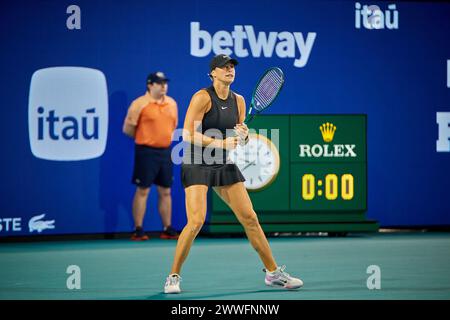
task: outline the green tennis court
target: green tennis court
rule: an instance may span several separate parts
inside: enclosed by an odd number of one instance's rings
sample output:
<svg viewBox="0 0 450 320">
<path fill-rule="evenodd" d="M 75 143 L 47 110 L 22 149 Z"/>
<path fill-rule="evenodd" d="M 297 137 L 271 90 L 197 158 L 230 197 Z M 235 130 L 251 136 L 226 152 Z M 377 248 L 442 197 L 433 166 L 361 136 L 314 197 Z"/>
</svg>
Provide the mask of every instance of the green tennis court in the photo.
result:
<svg viewBox="0 0 450 320">
<path fill-rule="evenodd" d="M 246 238 L 200 238 L 196 240 L 183 270 L 181 287 L 183 291 L 180 295 L 163 295 L 163 285 L 171 264 L 176 241 L 154 239 L 144 242 L 133 242 L 125 239 L 115 240 L 91 240 L 21 243 L 1 243 L 0 248 L 0 299 L 152 299 L 263 300 L 356 299 L 450 299 L 450 233 L 412 233 L 388 233 L 352 235 L 342 238 L 320 237 L 303 237 L 269 238 L 277 263 L 287 265 L 286 271 L 303 279 L 305 286 L 299 291 L 288 291 L 265 286 L 262 265 Z M 70 275 L 66 271 L 69 265 L 79 266 L 81 273 L 80 279 L 81 289 L 68 290 L 66 283 Z M 368 290 L 367 281 L 371 274 L 367 274 L 367 268 L 374 265 L 380 268 L 381 289 Z"/>
</svg>

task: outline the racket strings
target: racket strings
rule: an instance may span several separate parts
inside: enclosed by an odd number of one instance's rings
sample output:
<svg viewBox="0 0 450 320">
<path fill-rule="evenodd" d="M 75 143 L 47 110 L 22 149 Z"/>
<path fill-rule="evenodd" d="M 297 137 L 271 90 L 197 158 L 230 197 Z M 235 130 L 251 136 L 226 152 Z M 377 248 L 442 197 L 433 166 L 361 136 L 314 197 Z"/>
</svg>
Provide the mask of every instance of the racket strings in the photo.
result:
<svg viewBox="0 0 450 320">
<path fill-rule="evenodd" d="M 254 107 L 259 111 L 263 110 L 271 104 L 276 97 L 283 84 L 284 80 L 283 75 L 279 73 L 276 69 L 273 69 L 268 72 L 260 82 L 255 92 L 255 102 Z"/>
</svg>

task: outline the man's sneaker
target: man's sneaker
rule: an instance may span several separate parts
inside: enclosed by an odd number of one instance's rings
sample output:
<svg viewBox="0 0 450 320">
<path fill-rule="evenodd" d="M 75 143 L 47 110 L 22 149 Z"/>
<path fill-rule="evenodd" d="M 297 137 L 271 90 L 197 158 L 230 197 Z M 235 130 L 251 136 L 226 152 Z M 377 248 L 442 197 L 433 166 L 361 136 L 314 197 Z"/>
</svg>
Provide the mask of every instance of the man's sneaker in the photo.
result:
<svg viewBox="0 0 450 320">
<path fill-rule="evenodd" d="M 137 227 L 134 233 L 132 234 L 131 239 L 131 240 L 136 241 L 144 241 L 149 239 L 149 238 L 145 233 L 142 227 Z"/>
<path fill-rule="evenodd" d="M 297 289 L 303 287 L 303 281 L 297 278 L 294 278 L 284 271 L 286 266 L 282 265 L 284 266 L 278 267 L 274 272 L 270 272 L 265 269 L 262 270 L 266 273 L 265 280 L 265 284 L 269 286 L 276 287 L 283 287 L 287 289 Z"/>
<path fill-rule="evenodd" d="M 178 239 L 179 236 L 175 229 L 174 229 L 170 226 L 169 226 L 160 234 L 160 238 L 163 239 Z"/>
<path fill-rule="evenodd" d="M 180 293 L 181 291 L 180 287 L 181 277 L 177 274 L 170 274 L 166 279 L 165 285 L 164 288 L 164 293 L 169 294 Z"/>
</svg>

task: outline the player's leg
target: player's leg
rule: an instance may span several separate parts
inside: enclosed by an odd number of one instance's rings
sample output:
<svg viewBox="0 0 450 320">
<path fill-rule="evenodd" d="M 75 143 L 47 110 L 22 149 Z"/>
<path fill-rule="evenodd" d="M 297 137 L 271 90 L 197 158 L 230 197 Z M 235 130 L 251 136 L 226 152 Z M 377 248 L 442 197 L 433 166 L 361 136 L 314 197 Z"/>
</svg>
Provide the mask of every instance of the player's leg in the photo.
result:
<svg viewBox="0 0 450 320">
<path fill-rule="evenodd" d="M 185 188 L 187 220 L 187 223 L 178 238 L 174 259 L 172 266 L 171 273 L 166 280 L 165 289 L 165 293 L 180 293 L 179 283 L 180 279 L 179 275 L 183 264 L 187 257 L 193 242 L 201 229 L 206 217 L 207 204 L 206 206 L 208 186 L 204 185 L 193 185 Z"/>
<path fill-rule="evenodd" d="M 213 188 L 233 211 L 240 222 L 243 226 L 247 236 L 252 245 L 259 255 L 265 267 L 266 274 L 265 281 L 266 285 L 280 287 L 280 286 L 289 289 L 297 289 L 303 286 L 302 280 L 293 277 L 284 271 L 285 266 L 278 267 L 274 259 L 268 242 L 258 220 L 247 191 L 243 183 L 239 182 L 228 186 Z"/>
<path fill-rule="evenodd" d="M 202 227 L 206 217 L 207 204 L 206 206 L 208 186 L 204 185 L 193 185 L 185 189 L 187 220 L 187 224 L 183 229 L 179 237 L 176 248 L 174 260 L 172 267 L 171 273 L 180 273 L 181 267 L 188 254 L 193 241 L 198 234 Z"/>
<path fill-rule="evenodd" d="M 274 259 L 267 239 L 260 225 L 256 214 L 254 210 L 250 199 L 243 183 L 239 182 L 231 185 L 220 187 L 215 187 L 214 189 L 227 204 L 234 213 L 239 221 L 242 225 L 250 242 L 259 255 L 266 269 L 272 271 L 276 269 L 277 265 Z"/>
</svg>

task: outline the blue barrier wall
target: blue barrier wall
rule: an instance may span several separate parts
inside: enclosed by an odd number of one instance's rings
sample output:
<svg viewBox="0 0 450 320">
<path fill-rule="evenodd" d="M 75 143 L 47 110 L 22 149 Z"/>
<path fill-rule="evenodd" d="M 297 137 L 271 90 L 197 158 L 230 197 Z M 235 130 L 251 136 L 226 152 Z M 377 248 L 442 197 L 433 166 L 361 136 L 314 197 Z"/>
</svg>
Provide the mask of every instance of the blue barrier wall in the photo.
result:
<svg viewBox="0 0 450 320">
<path fill-rule="evenodd" d="M 1 76 L 2 159 L 0 169 L 0 236 L 50 234 L 120 232 L 132 230 L 131 203 L 135 187 L 130 183 L 133 158 L 133 142 L 121 133 L 123 119 L 132 100 L 144 93 L 146 76 L 150 71 L 163 70 L 170 79 L 169 94 L 177 100 L 181 127 L 192 93 L 210 84 L 207 74 L 209 60 L 216 53 L 228 53 L 238 58 L 237 77 L 232 89 L 249 99 L 256 80 L 267 67 L 278 66 L 286 73 L 286 84 L 276 103 L 268 112 L 274 114 L 363 113 L 368 115 L 368 217 L 379 221 L 382 226 L 422 226 L 450 224 L 450 203 L 446 197 L 450 189 L 448 134 L 450 103 L 450 45 L 448 38 L 450 27 L 450 3 L 323 1 L 226 1 L 155 1 L 8 1 L 2 3 L 0 12 Z M 104 153 L 99 157 L 76 161 L 42 159 L 33 154 L 32 147 L 40 117 L 45 120 L 53 109 L 55 116 L 77 118 L 81 127 L 83 114 L 92 124 L 96 117 L 100 124 L 98 142 L 104 144 Z M 45 99 L 39 96 L 36 101 L 48 101 L 49 105 L 31 105 L 32 78 L 37 70 L 61 66 L 92 68 L 103 72 L 107 91 L 98 91 L 107 97 L 106 110 L 100 111 L 102 102 L 94 100 L 79 104 L 75 110 L 82 86 L 58 81 L 49 87 Z M 185 225 L 184 193 L 180 180 L 180 167 L 176 165 L 173 192 L 173 224 L 178 229 Z M 146 230 L 161 230 L 161 224 L 156 208 L 156 190 L 152 189 L 145 224 Z M 42 128 L 40 143 L 52 140 L 48 128 Z M 54 228 L 39 228 L 34 221 L 52 221 Z M 440 133 L 444 149 L 438 152 L 436 142 Z M 68 149 L 87 150 L 81 145 L 66 145 Z M 437 112 L 444 112 L 441 124 L 437 123 Z M 54 130 L 61 130 L 62 123 L 56 123 Z M 61 137 L 57 148 L 67 143 Z"/>
</svg>

